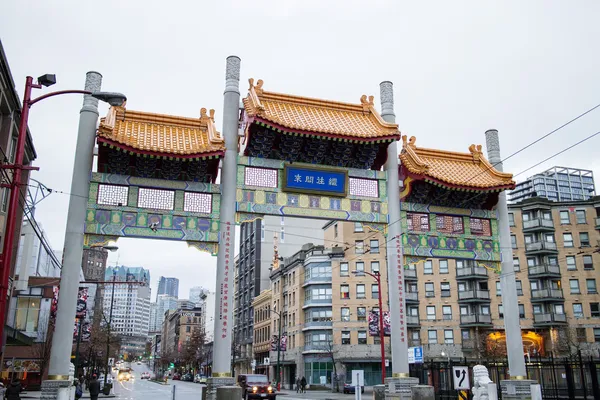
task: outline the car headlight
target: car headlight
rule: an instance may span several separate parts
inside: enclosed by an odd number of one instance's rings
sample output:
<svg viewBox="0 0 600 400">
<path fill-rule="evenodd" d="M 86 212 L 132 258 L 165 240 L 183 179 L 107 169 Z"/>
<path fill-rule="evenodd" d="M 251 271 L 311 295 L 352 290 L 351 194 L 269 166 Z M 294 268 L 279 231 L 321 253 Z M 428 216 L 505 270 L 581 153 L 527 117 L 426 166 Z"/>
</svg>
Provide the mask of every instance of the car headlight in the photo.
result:
<svg viewBox="0 0 600 400">
<path fill-rule="evenodd" d="M 270 391 L 271 393 L 273 389 L 270 385 L 268 388 L 269 393 Z"/>
<path fill-rule="evenodd" d="M 254 391 L 252 392 L 257 392 L 258 389 L 255 385 L 252 390 Z"/>
</svg>

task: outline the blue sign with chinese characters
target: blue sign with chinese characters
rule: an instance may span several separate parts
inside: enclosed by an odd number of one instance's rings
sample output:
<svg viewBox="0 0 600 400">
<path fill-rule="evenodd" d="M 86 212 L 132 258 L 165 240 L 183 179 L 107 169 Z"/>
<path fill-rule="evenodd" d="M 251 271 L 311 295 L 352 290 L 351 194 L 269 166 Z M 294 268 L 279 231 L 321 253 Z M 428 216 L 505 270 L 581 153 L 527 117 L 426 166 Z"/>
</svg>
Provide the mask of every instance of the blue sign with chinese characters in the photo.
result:
<svg viewBox="0 0 600 400">
<path fill-rule="evenodd" d="M 283 189 L 287 191 L 304 192 L 315 194 L 346 196 L 347 190 L 347 171 L 324 170 L 308 167 L 304 167 L 292 165 L 286 165 L 284 171 L 284 185 Z"/>
</svg>

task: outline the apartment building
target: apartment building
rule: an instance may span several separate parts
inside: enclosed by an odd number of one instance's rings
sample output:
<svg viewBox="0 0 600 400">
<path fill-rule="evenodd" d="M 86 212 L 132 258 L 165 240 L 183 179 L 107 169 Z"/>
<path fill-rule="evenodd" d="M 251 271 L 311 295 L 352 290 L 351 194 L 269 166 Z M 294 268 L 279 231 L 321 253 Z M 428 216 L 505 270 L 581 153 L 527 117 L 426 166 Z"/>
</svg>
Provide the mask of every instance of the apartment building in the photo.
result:
<svg viewBox="0 0 600 400">
<path fill-rule="evenodd" d="M 272 291 L 269 289 L 261 292 L 254 300 L 252 304 L 254 312 L 254 332 L 253 347 L 254 373 L 269 375 L 270 358 L 270 352 L 272 340 L 271 331 L 271 317 Z"/>
<path fill-rule="evenodd" d="M 556 166 L 543 172 L 539 173 L 516 185 L 515 189 L 510 191 L 508 195 L 511 202 L 518 202 L 529 198 L 538 197 L 542 197 L 554 201 L 567 201 L 588 200 L 595 196 L 595 188 L 593 176 L 593 171 L 567 167 Z"/>
<path fill-rule="evenodd" d="M 190 341 L 195 329 L 199 329 L 204 335 L 204 312 L 202 307 L 196 307 L 192 309 L 179 309 L 172 311 L 167 311 L 165 317 L 161 337 L 161 357 L 169 359 L 177 359 L 179 354 L 185 349 L 186 343 Z"/>
</svg>

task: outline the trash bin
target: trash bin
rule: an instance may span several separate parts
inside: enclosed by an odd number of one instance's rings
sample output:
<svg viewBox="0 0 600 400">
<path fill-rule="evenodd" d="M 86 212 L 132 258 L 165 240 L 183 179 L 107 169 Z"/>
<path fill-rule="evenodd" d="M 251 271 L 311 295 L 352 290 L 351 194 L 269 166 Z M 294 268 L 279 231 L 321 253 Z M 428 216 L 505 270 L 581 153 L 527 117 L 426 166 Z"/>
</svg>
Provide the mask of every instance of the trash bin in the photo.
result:
<svg viewBox="0 0 600 400">
<path fill-rule="evenodd" d="M 108 381 L 104 386 L 103 390 L 103 394 L 105 395 L 109 395 L 112 388 L 112 383 L 108 383 Z"/>
</svg>

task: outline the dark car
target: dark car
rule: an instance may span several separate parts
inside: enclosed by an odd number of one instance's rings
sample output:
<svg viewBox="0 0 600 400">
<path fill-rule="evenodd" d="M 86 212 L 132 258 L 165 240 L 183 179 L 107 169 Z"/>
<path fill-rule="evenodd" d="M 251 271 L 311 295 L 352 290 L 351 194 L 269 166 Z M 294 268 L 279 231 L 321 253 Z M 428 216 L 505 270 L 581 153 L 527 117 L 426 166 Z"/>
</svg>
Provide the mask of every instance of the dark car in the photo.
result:
<svg viewBox="0 0 600 400">
<path fill-rule="evenodd" d="M 267 399 L 274 400 L 276 397 L 276 393 L 275 388 L 271 386 L 269 381 L 266 375 L 252 374 L 242 374 L 238 376 L 238 384 L 242 389 L 242 396 L 245 400 L 254 399 Z"/>
<path fill-rule="evenodd" d="M 193 382 L 193 375 L 188 373 L 189 374 L 186 374 L 182 375 L 181 380 L 184 381 L 189 382 Z"/>
<path fill-rule="evenodd" d="M 344 384 L 343 393 L 346 394 L 355 394 L 355 387 L 354 385 L 353 387 L 351 382 L 345 382 Z M 364 386 L 361 386 L 361 393 L 364 393 Z"/>
</svg>

